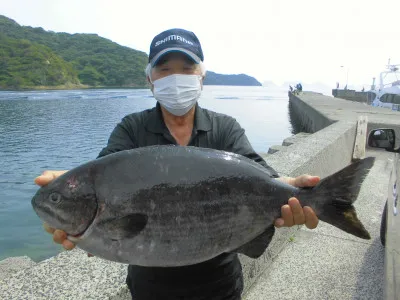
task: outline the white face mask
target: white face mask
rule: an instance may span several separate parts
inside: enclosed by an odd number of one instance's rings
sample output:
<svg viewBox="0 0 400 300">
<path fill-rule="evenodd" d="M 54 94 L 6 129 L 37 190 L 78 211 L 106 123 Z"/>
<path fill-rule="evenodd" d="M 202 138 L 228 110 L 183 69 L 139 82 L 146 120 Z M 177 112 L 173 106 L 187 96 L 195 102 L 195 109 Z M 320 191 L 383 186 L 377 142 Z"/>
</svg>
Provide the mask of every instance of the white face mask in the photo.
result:
<svg viewBox="0 0 400 300">
<path fill-rule="evenodd" d="M 202 87 L 201 86 L 201 75 L 196 75 L 174 74 L 154 81 L 153 94 L 155 98 L 167 111 L 176 116 L 181 116 L 185 114 L 194 106 L 201 94 Z"/>
</svg>

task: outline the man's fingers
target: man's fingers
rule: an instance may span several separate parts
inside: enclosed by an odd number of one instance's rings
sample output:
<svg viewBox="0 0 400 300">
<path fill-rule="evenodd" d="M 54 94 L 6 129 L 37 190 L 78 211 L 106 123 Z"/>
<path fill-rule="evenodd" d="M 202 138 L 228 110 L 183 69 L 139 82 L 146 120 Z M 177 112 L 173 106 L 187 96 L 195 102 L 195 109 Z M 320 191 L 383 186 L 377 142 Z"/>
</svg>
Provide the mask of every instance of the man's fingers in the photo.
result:
<svg viewBox="0 0 400 300">
<path fill-rule="evenodd" d="M 307 228 L 312 229 L 316 228 L 318 224 L 319 220 L 312 208 L 305 206 L 303 209 L 306 221 L 305 225 L 306 225 Z"/>
<path fill-rule="evenodd" d="M 35 184 L 42 186 L 46 185 L 53 180 L 68 171 L 66 170 L 57 171 L 51 170 L 46 170 L 39 176 L 34 179 Z"/>
<path fill-rule="evenodd" d="M 72 250 L 75 246 L 75 244 L 70 241 L 66 239 L 66 241 L 65 239 L 62 243 L 62 246 L 67 250 Z"/>
<path fill-rule="evenodd" d="M 62 245 L 66 250 L 72 250 L 75 246 L 75 244 L 67 239 L 67 233 L 61 230 L 55 230 L 53 234 L 53 238 L 54 242 L 55 242 Z"/>
<path fill-rule="evenodd" d="M 46 175 L 41 175 L 39 176 L 34 179 L 34 183 L 40 186 L 42 186 L 46 185 L 54 179 L 50 176 Z"/>
<path fill-rule="evenodd" d="M 276 218 L 274 225 L 279 228 L 284 226 L 285 224 L 284 225 L 284 220 L 282 218 L 278 218 L 277 220 Z"/>
<path fill-rule="evenodd" d="M 305 221 L 306 219 L 303 212 L 303 208 L 301 206 L 299 201 L 295 198 L 290 198 L 288 202 L 293 216 L 294 224 L 299 225 L 305 224 Z"/>
<path fill-rule="evenodd" d="M 305 174 L 295 178 L 294 186 L 301 187 L 310 187 L 314 186 L 320 181 L 320 177 L 316 176 L 312 176 L 307 174 Z"/>
<path fill-rule="evenodd" d="M 288 200 L 288 205 L 283 205 L 281 208 L 281 218 L 275 219 L 274 225 L 279 228 L 284 226 L 286 227 L 290 227 L 294 225 L 301 225 L 305 224 L 307 228 L 312 229 L 316 228 L 319 222 L 318 218 L 312 208 L 307 206 L 301 207 L 299 200 L 293 197 Z"/>
<path fill-rule="evenodd" d="M 288 226 L 289 227 L 294 225 L 293 215 L 291 209 L 292 208 L 288 205 L 283 205 L 281 209 L 281 214 L 282 218 L 284 221 L 284 226 Z"/>
<path fill-rule="evenodd" d="M 53 238 L 54 242 L 58 243 L 59 244 L 63 244 L 63 242 L 67 239 L 67 235 L 66 232 L 65 232 L 61 230 L 55 230 L 53 234 Z"/>
<path fill-rule="evenodd" d="M 55 229 L 51 227 L 46 223 L 43 223 L 43 227 L 45 230 L 47 232 L 51 234 L 53 234 L 55 231 Z"/>
<path fill-rule="evenodd" d="M 43 172 L 42 175 L 49 176 L 53 178 L 54 179 L 67 172 L 69 170 L 47 170 Z"/>
</svg>

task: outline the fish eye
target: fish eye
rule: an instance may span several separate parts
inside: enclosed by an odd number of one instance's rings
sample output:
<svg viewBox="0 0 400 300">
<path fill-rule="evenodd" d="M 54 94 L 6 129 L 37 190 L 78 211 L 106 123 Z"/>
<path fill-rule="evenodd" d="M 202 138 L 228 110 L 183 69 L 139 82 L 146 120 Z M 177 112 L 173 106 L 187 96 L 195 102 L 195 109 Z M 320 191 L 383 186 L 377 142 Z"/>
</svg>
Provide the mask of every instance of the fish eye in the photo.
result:
<svg viewBox="0 0 400 300">
<path fill-rule="evenodd" d="M 57 193 L 51 193 L 49 197 L 49 200 L 53 203 L 59 203 L 61 200 L 61 195 Z"/>
</svg>

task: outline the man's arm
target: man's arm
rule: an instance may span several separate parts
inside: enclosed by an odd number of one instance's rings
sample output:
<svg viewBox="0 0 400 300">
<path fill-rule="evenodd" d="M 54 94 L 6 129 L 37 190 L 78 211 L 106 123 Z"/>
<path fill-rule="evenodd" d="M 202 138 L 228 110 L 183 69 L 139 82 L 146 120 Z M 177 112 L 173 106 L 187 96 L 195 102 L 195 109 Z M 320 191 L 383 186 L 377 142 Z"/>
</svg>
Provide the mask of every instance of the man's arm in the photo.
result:
<svg viewBox="0 0 400 300">
<path fill-rule="evenodd" d="M 108 140 L 107 146 L 102 149 L 97 158 L 99 158 L 115 152 L 136 148 L 137 146 L 134 135 L 132 131 L 128 125 L 127 119 L 125 117 L 114 129 L 111 134 Z"/>
<path fill-rule="evenodd" d="M 271 167 L 270 167 L 260 155 L 256 153 L 245 134 L 245 131 L 234 118 L 226 129 L 226 134 L 224 135 L 223 150 L 239 154 L 249 158 L 262 165 L 268 170 L 272 177 L 276 178 L 279 177 L 278 173 Z"/>
<path fill-rule="evenodd" d="M 225 142 L 224 142 L 223 146 L 225 146 L 223 150 L 243 155 L 253 160 L 267 168 L 272 177 L 297 187 L 309 187 L 314 186 L 320 181 L 318 176 L 302 175 L 295 178 L 285 177 L 278 178 L 278 174 L 274 169 L 267 165 L 265 161 L 255 152 L 248 140 L 243 129 L 236 120 L 232 119 L 231 124 L 226 129 L 226 133 L 223 137 Z M 281 218 L 275 219 L 275 227 L 290 227 L 294 225 L 300 225 L 304 224 L 311 229 L 316 228 L 318 223 L 318 219 L 312 208 L 306 206 L 302 207 L 296 198 L 293 197 L 289 199 L 288 204 L 282 206 L 281 211 Z"/>
</svg>

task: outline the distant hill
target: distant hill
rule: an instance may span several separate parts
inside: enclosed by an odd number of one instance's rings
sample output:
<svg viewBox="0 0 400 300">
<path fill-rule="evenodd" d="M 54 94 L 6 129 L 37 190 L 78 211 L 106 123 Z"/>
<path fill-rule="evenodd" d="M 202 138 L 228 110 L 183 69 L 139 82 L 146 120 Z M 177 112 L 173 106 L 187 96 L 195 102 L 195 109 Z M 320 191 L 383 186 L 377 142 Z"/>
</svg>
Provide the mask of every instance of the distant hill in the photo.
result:
<svg viewBox="0 0 400 300">
<path fill-rule="evenodd" d="M 9 38 L 0 33 L 0 87 L 17 88 L 22 87 L 55 85 L 60 86 L 79 85 L 78 75 L 72 64 L 67 62 L 47 47 L 39 44 L 33 43 L 24 39 L 15 39 Z"/>
<path fill-rule="evenodd" d="M 263 85 L 259 82 L 253 77 L 243 74 L 231 75 L 233 74 L 224 75 L 226 74 L 219 74 L 211 71 L 207 71 L 206 76 L 204 81 L 204 85 L 220 85 L 243 86 L 261 86 Z"/>
<path fill-rule="evenodd" d="M 137 87 L 144 88 L 148 87 L 144 71 L 148 61 L 148 57 L 146 53 L 123 46 L 94 34 L 78 34 L 58 33 L 28 26 L 22 26 L 13 20 L 0 15 L 0 89 L 62 88 L 99 87 Z M 232 75 L 218 74 L 208 70 L 204 84 L 213 85 L 261 86 L 261 83 L 254 78 L 244 74 Z"/>
<path fill-rule="evenodd" d="M 13 20 L 0 15 L 0 31 L 2 35 L 1 51 L 5 51 L 6 55 L 0 55 L 1 72 L 0 77 L 0 88 L 22 88 L 40 85 L 54 86 L 77 83 L 93 86 L 116 87 L 143 87 L 147 86 L 146 78 L 144 72 L 148 59 L 147 54 L 118 44 L 94 34 L 77 34 L 57 33 L 50 31 L 46 31 L 42 28 L 33 28 L 29 26 L 21 26 Z M 66 76 L 52 76 L 52 73 L 61 65 L 60 72 Z M 42 74 L 41 79 L 34 79 L 35 74 Z M 24 48 L 30 49 L 27 53 Z M 46 65 L 51 67 L 45 69 Z M 27 69 L 29 74 L 26 74 Z"/>
</svg>

